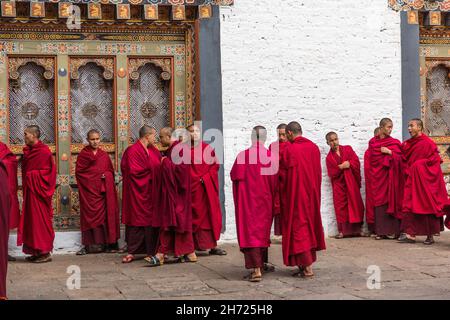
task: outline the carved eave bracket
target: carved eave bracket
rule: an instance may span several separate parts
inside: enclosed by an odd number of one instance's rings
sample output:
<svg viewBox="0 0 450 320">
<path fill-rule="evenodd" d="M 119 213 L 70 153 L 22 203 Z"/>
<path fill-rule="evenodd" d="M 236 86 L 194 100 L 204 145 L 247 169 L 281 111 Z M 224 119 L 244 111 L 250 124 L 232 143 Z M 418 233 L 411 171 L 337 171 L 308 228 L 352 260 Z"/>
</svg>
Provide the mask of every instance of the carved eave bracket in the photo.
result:
<svg viewBox="0 0 450 320">
<path fill-rule="evenodd" d="M 33 63 L 44 68 L 44 72 L 43 75 L 45 79 L 50 80 L 54 78 L 55 62 L 54 58 L 48 58 L 44 57 L 40 58 L 34 57 L 9 57 L 9 78 L 13 80 L 18 80 L 20 76 L 19 69 L 23 66 L 29 63 Z"/>
<path fill-rule="evenodd" d="M 77 58 L 71 59 L 70 66 L 70 78 L 74 80 L 79 80 L 79 69 L 89 63 L 94 63 L 98 66 L 104 69 L 103 75 L 104 79 L 108 80 L 112 80 L 114 76 L 114 58 Z"/>
<path fill-rule="evenodd" d="M 160 75 L 161 79 L 167 81 L 171 79 L 172 75 L 172 64 L 171 59 L 163 58 L 136 58 L 129 60 L 129 75 L 130 79 L 134 80 L 138 80 L 140 75 L 139 68 L 140 68 L 149 63 L 159 67 L 162 71 Z"/>
</svg>

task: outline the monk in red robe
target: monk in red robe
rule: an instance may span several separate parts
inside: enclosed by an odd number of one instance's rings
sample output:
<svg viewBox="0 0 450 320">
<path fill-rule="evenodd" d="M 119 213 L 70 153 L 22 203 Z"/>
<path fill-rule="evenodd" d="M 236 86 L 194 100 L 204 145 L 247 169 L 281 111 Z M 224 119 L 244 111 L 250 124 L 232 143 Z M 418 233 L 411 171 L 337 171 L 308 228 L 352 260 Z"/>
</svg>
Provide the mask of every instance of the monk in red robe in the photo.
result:
<svg viewBox="0 0 450 320">
<path fill-rule="evenodd" d="M 364 155 L 364 166 L 365 186 L 366 194 L 365 203 L 366 221 L 368 228 L 369 234 L 376 237 L 375 230 L 375 215 L 374 208 L 375 210 L 374 201 L 374 197 L 372 187 L 372 183 L 370 173 L 371 169 L 370 168 L 369 149 L 367 149 Z M 374 131 L 374 137 L 378 136 L 380 131 L 378 126 Z"/>
<path fill-rule="evenodd" d="M 145 125 L 139 130 L 139 140 L 125 150 L 121 163 L 121 168 L 123 179 L 122 210 L 122 222 L 126 227 L 125 234 L 128 250 L 128 255 L 123 258 L 122 263 L 129 263 L 134 260 L 136 254 L 144 254 L 149 257 L 155 254 L 158 243 L 159 229 L 153 227 L 153 223 L 156 213 L 156 202 L 159 196 L 158 187 L 158 179 L 160 167 L 161 156 L 159 151 L 154 145 L 156 138 L 156 129 Z"/>
<path fill-rule="evenodd" d="M 412 119 L 408 124 L 408 130 L 411 136 L 409 140 L 405 141 L 403 145 L 403 158 L 406 165 L 405 169 L 406 181 L 404 191 L 403 210 L 404 214 L 403 223 L 403 227 L 406 237 L 400 242 L 415 243 L 415 236 L 428 236 L 423 244 L 430 245 L 434 243 L 433 234 L 440 234 L 445 208 L 448 202 L 448 196 L 441 167 L 442 160 L 435 142 L 423 133 L 423 122 L 419 119 Z"/>
<path fill-rule="evenodd" d="M 10 184 L 8 175 L 7 168 L 3 160 L 0 160 L 0 300 L 5 300 L 7 295 L 6 294 L 7 269 L 8 263 L 8 245 L 10 218 L 10 203 L 11 201 L 9 184 Z"/>
<path fill-rule="evenodd" d="M 334 205 L 339 234 L 335 238 L 340 239 L 349 236 L 365 236 L 361 230 L 364 217 L 364 206 L 360 192 L 361 184 L 361 179 L 360 162 L 358 157 L 351 146 L 340 145 L 338 135 L 334 132 L 329 132 L 326 136 L 327 143 L 331 148 L 326 158 L 326 162 L 328 173 L 332 184 Z"/>
<path fill-rule="evenodd" d="M 273 217 L 273 205 L 277 175 L 275 171 L 269 175 L 266 168 L 270 168 L 272 159 L 270 151 L 265 148 L 264 144 L 266 140 L 266 129 L 261 126 L 256 126 L 252 132 L 252 146 L 248 149 L 239 153 L 235 161 L 230 174 L 233 185 L 233 195 L 235 208 L 236 224 L 238 240 L 241 252 L 243 252 L 245 261 L 245 268 L 254 270 L 245 278 L 252 282 L 258 282 L 262 280 L 262 274 L 263 268 L 268 264 L 268 248 L 270 245 L 270 236 Z"/>
<path fill-rule="evenodd" d="M 375 218 L 375 231 L 377 240 L 392 238 L 398 238 L 401 232 L 402 205 L 404 180 L 403 172 L 402 151 L 402 146 L 400 141 L 391 137 L 393 126 L 392 119 L 385 118 L 380 121 L 380 134 L 369 141 L 370 182 L 373 199 Z"/>
<path fill-rule="evenodd" d="M 178 262 L 197 262 L 197 259 L 192 232 L 192 198 L 190 164 L 190 148 L 189 144 L 181 142 L 176 137 L 172 128 L 167 127 L 160 130 L 160 142 L 162 147 L 167 148 L 165 155 L 161 161 L 160 195 L 158 203 L 158 213 L 155 218 L 154 225 L 160 228 L 160 244 L 156 255 L 145 259 L 151 267 L 160 266 L 164 264 L 165 256 L 171 254 L 178 258 Z"/>
<path fill-rule="evenodd" d="M 282 246 L 284 263 L 288 266 L 298 266 L 299 270 L 294 276 L 310 277 L 314 276 L 312 265 L 317 259 L 316 252 L 326 249 L 320 209 L 321 203 L 321 185 L 322 175 L 320 151 L 317 145 L 302 136 L 302 128 L 298 122 L 290 122 L 286 129 L 288 139 L 291 143 L 286 149 L 280 169 L 286 171 L 286 183 L 285 187 L 286 199 L 286 209 L 282 211 Z"/>
<path fill-rule="evenodd" d="M 10 193 L 11 200 L 10 201 L 10 211 L 9 226 L 10 230 L 18 228 L 20 220 L 20 216 L 19 203 L 17 193 L 18 185 L 17 178 L 18 162 L 16 157 L 10 150 L 6 144 L 0 142 L 0 161 L 3 161 L 7 171 L 8 175 L 8 186 Z M 7 256 L 9 261 L 15 261 L 16 259 L 11 256 Z"/>
<path fill-rule="evenodd" d="M 190 164 L 192 199 L 192 223 L 193 237 L 196 250 L 203 251 L 210 249 L 209 255 L 227 255 L 226 250 L 217 247 L 217 241 L 219 240 L 222 227 L 222 215 L 219 194 L 219 189 L 218 172 L 220 167 L 213 148 L 201 140 L 201 133 L 199 127 L 195 125 L 191 125 L 186 128 L 190 134 L 190 141 L 191 145 L 190 152 Z"/>
<path fill-rule="evenodd" d="M 93 129 L 87 133 L 87 140 L 89 145 L 84 148 L 77 157 L 76 168 L 76 175 L 80 200 L 80 220 L 82 236 L 82 243 L 84 247 L 76 255 L 84 255 L 89 253 L 108 252 L 117 252 L 118 248 L 117 242 L 120 237 L 120 226 L 118 202 L 114 179 L 115 175 L 112 162 L 108 154 L 100 148 L 100 131 Z"/>
<path fill-rule="evenodd" d="M 275 195 L 274 200 L 273 223 L 275 239 L 277 240 L 281 240 L 281 201 L 281 195 L 280 191 L 284 188 L 285 177 L 282 176 L 282 171 L 278 169 L 278 176 Z M 269 149 L 273 158 L 273 161 L 278 164 L 279 168 L 280 159 L 289 143 L 286 136 L 286 127 L 287 125 L 283 123 L 277 126 L 277 132 L 278 140 L 270 144 Z"/>
<path fill-rule="evenodd" d="M 39 127 L 34 125 L 26 128 L 24 134 L 25 146 L 23 150 L 22 169 L 22 177 L 23 199 L 21 220 L 18 230 L 18 245 L 23 245 L 23 252 L 32 256 L 26 258 L 28 261 L 36 263 L 43 263 L 51 261 L 51 255 L 55 235 L 53 227 L 53 211 L 52 200 L 56 185 L 56 168 L 52 154 L 48 146 L 40 141 L 40 131 Z"/>
</svg>

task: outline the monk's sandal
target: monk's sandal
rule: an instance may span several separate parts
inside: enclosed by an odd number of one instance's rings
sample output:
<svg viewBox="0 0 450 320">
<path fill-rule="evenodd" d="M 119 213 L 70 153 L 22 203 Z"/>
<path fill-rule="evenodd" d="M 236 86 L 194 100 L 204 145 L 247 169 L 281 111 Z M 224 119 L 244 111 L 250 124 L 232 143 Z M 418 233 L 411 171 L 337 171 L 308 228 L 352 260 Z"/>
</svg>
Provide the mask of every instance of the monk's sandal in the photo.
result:
<svg viewBox="0 0 450 320">
<path fill-rule="evenodd" d="M 157 258 L 158 257 L 152 256 L 151 257 L 147 257 L 143 259 L 148 262 L 150 267 L 162 266 L 163 264 L 164 263 Z"/>
</svg>

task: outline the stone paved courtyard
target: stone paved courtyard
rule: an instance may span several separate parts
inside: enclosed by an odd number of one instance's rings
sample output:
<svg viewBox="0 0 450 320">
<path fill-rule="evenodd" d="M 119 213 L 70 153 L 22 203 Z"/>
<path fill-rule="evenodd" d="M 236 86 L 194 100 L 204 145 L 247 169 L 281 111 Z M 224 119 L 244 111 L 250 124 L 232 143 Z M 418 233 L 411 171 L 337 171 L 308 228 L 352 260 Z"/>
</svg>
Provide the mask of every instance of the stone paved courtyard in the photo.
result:
<svg viewBox="0 0 450 320">
<path fill-rule="evenodd" d="M 414 245 L 400 244 L 390 240 L 377 241 L 367 238 L 346 239 L 342 240 L 327 239 L 328 249 L 320 254 L 315 268 L 316 278 L 307 280 L 292 277 L 293 268 L 283 267 L 281 255 L 281 246 L 275 243 L 270 250 L 271 260 L 276 266 L 276 272 L 267 274 L 261 283 L 252 283 L 241 280 L 247 272 L 243 267 L 243 257 L 236 244 L 226 243 L 221 245 L 230 253 L 225 257 L 211 256 L 199 256 L 199 263 L 167 264 L 158 268 L 147 268 L 143 260 L 127 265 L 121 264 L 121 255 L 112 254 L 90 255 L 80 257 L 73 255 L 55 255 L 52 263 L 41 265 L 28 264 L 21 258 L 16 262 L 9 264 L 9 299 L 157 299 L 412 299 L 450 299 L 450 231 L 435 239 L 437 243 L 429 248 L 420 242 Z M 66 272 L 69 265 L 78 265 L 81 270 L 81 290 L 67 290 L 66 281 L 69 276 Z M 368 290 L 367 285 L 367 267 L 376 264 L 381 270 L 381 289 Z"/>
</svg>

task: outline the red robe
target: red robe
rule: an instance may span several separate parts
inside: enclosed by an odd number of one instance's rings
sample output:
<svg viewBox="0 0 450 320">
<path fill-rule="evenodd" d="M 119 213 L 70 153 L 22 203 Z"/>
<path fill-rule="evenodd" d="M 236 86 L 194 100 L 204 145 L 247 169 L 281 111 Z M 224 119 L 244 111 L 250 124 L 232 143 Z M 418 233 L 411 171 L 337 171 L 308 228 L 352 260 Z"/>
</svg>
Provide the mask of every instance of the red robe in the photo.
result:
<svg viewBox="0 0 450 320">
<path fill-rule="evenodd" d="M 367 150 L 364 155 L 364 168 L 365 184 L 366 196 L 365 200 L 366 216 L 366 222 L 370 225 L 374 225 L 375 221 L 375 213 L 374 208 L 375 210 L 372 182 L 371 173 L 370 175 L 371 170 L 370 163 L 369 150 Z"/>
<path fill-rule="evenodd" d="M 370 179 L 372 188 L 373 204 L 376 207 L 388 204 L 386 212 L 398 219 L 402 219 L 402 207 L 404 180 L 403 173 L 402 150 L 402 146 L 400 141 L 389 136 L 381 139 L 377 136 L 369 140 Z M 387 147 L 392 151 L 392 155 L 381 154 L 381 147 Z"/>
<path fill-rule="evenodd" d="M 17 191 L 18 187 L 17 178 L 18 162 L 15 155 L 11 152 L 7 145 L 1 142 L 0 143 L 0 161 L 3 161 L 7 171 L 8 175 L 8 186 L 10 193 L 11 200 L 10 203 L 10 214 L 9 225 L 10 229 L 14 229 L 19 226 L 20 218 L 19 202 L 18 200 Z"/>
<path fill-rule="evenodd" d="M 80 201 L 80 217 L 81 231 L 84 232 L 98 227 L 104 225 L 107 232 L 107 243 L 111 244 L 116 242 L 120 237 L 120 226 L 118 202 L 115 185 L 113 164 L 109 156 L 105 151 L 98 149 L 95 156 L 91 147 L 87 146 L 82 150 L 78 156 L 76 164 L 76 175 L 78 186 Z"/>
<path fill-rule="evenodd" d="M 282 215 L 283 258 L 285 265 L 294 266 L 295 256 L 310 253 L 314 256 L 316 251 L 325 250 L 325 242 L 320 209 L 321 201 L 321 181 L 322 177 L 321 162 L 321 158 L 319 148 L 311 141 L 303 137 L 297 137 L 287 148 L 284 155 L 284 160 L 281 166 L 282 170 L 286 170 L 286 183 L 285 187 L 286 201 L 286 209 Z"/>
<path fill-rule="evenodd" d="M 33 147 L 25 146 L 22 162 L 22 177 L 23 197 L 22 212 L 21 219 L 18 231 L 18 245 L 24 245 L 23 252 L 29 254 L 39 253 L 44 254 L 53 251 L 53 243 L 55 235 L 52 223 L 53 215 L 52 199 L 56 186 L 56 167 L 50 149 L 39 140 Z"/>
<path fill-rule="evenodd" d="M 123 179 L 122 210 L 122 223 L 129 226 L 140 227 L 148 227 L 152 226 L 155 215 L 156 202 L 159 196 L 157 187 L 160 164 L 160 155 L 158 150 L 153 146 L 146 148 L 139 140 L 136 143 L 126 149 L 121 160 L 121 168 Z"/>
<path fill-rule="evenodd" d="M 163 161 L 161 165 L 161 171 L 160 188 L 161 192 L 158 203 L 158 214 L 155 218 L 154 227 L 160 227 L 164 229 L 172 228 L 179 233 L 192 232 L 192 208 L 191 203 L 192 199 L 191 182 L 190 167 L 189 163 L 180 160 L 185 152 L 189 154 L 190 150 L 189 145 L 176 141 L 167 149 L 165 153 L 167 157 Z"/>
<path fill-rule="evenodd" d="M 326 158 L 326 162 L 328 173 L 332 184 L 334 205 L 336 217 L 338 223 L 359 223 L 363 222 L 364 214 L 364 206 L 360 192 L 361 184 L 360 162 L 358 157 L 351 146 L 339 146 L 340 156 L 334 151 L 331 149 Z M 339 165 L 346 161 L 350 161 L 350 169 L 340 170 L 338 166 Z"/>
<path fill-rule="evenodd" d="M 10 200 L 11 200 L 9 188 L 9 181 L 6 166 L 2 160 L 0 160 L 0 297 L 6 297 L 6 283 L 7 277 L 8 255 L 9 222 L 10 216 Z"/>
<path fill-rule="evenodd" d="M 219 165 L 213 149 L 207 144 L 203 142 L 191 148 L 191 159 L 192 163 L 190 167 L 192 198 L 192 229 L 195 234 L 200 230 L 212 230 L 215 241 L 219 240 L 222 227 L 222 215 L 219 197 L 219 188 L 218 177 Z"/>
<path fill-rule="evenodd" d="M 278 170 L 278 176 L 275 193 L 274 202 L 274 210 L 273 215 L 278 217 L 281 213 L 281 206 L 282 208 L 281 202 L 282 202 L 280 190 L 284 189 L 284 184 L 286 177 L 282 175 L 284 171 Z M 278 169 L 282 158 L 285 151 L 289 143 L 288 141 L 284 142 L 277 141 L 272 143 L 269 147 L 269 149 L 271 152 L 273 160 L 278 164 Z"/>
<path fill-rule="evenodd" d="M 272 161 L 270 151 L 265 148 L 263 144 L 253 144 L 252 147 L 238 154 L 230 173 L 231 179 L 233 183 L 233 195 L 235 207 L 236 224 L 238 240 L 240 248 L 262 248 L 270 246 L 270 235 L 272 222 L 273 204 L 277 175 L 263 175 L 262 169 L 270 167 Z M 257 155 L 257 160 L 254 164 L 250 160 L 252 154 Z"/>
<path fill-rule="evenodd" d="M 436 145 L 427 135 L 423 134 L 422 135 L 405 141 L 403 145 L 404 156 L 404 160 L 406 164 L 405 171 L 406 180 L 404 192 L 403 210 L 405 213 L 422 214 L 432 214 L 437 217 L 441 217 L 445 214 L 444 209 L 448 201 L 448 197 L 441 167 L 442 160 Z"/>
</svg>

